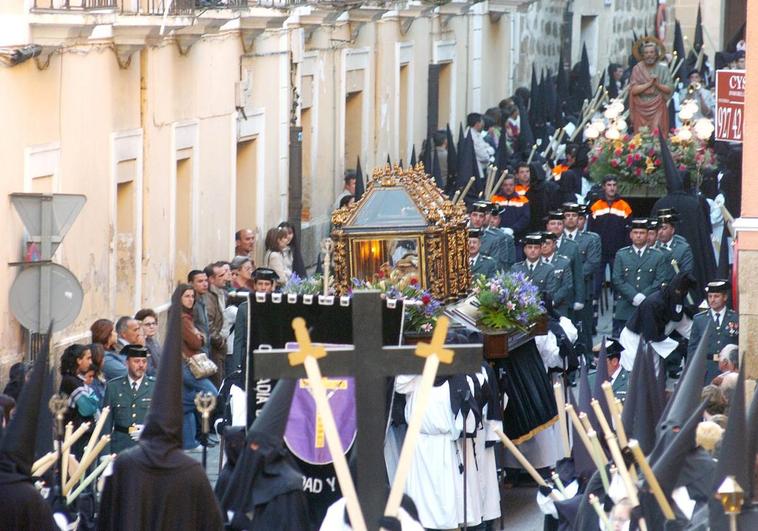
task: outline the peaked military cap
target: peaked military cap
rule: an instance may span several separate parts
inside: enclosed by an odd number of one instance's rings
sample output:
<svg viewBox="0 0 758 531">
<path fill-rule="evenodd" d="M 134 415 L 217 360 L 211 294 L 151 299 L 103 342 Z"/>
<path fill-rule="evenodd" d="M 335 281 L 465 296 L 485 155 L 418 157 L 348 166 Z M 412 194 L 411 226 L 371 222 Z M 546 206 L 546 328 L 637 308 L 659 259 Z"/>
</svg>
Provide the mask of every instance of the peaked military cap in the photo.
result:
<svg viewBox="0 0 758 531">
<path fill-rule="evenodd" d="M 127 344 L 121 349 L 120 353 L 124 355 L 128 358 L 136 357 L 145 358 L 148 356 L 148 349 L 144 346 L 133 344 Z"/>
<path fill-rule="evenodd" d="M 523 245 L 541 245 L 543 241 L 543 237 L 541 233 L 530 233 L 525 236 L 523 240 Z"/>
<path fill-rule="evenodd" d="M 663 224 L 665 223 L 672 224 L 680 220 L 676 211 L 672 212 L 668 212 L 663 214 L 661 214 L 659 210 L 658 219 L 659 224 Z"/>
<path fill-rule="evenodd" d="M 730 284 L 728 280 L 715 280 L 708 283 L 705 289 L 706 293 L 728 293 L 730 288 Z"/>
<path fill-rule="evenodd" d="M 252 274 L 253 279 L 258 280 L 267 280 L 273 282 L 279 280 L 279 275 L 272 269 L 264 267 L 258 267 Z"/>
<path fill-rule="evenodd" d="M 481 238 L 483 234 L 483 230 L 481 229 L 472 228 L 468 230 L 468 237 L 471 238 L 477 238 L 477 239 Z"/>
<path fill-rule="evenodd" d="M 472 206 L 472 212 L 488 213 L 491 208 L 491 203 L 484 201 L 475 201 Z"/>
<path fill-rule="evenodd" d="M 645 218 L 636 218 L 638 219 L 633 219 L 631 222 L 631 229 L 642 229 L 647 230 L 648 226 L 648 220 Z"/>
</svg>

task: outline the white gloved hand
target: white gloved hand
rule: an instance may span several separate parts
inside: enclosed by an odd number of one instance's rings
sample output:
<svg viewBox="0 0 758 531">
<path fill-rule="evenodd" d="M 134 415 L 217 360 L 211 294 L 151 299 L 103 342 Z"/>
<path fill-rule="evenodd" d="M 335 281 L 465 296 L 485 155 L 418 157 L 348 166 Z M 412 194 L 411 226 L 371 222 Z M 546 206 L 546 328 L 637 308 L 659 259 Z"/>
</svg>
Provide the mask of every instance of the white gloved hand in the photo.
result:
<svg viewBox="0 0 758 531">
<path fill-rule="evenodd" d="M 575 311 L 579 311 L 583 309 L 584 308 L 584 304 L 580 302 L 575 302 L 573 305 L 573 310 Z"/>
<path fill-rule="evenodd" d="M 641 293 L 637 293 L 634 297 L 632 301 L 633 306 L 639 306 L 641 303 L 646 297 L 645 295 Z"/>
<path fill-rule="evenodd" d="M 144 424 L 135 424 L 136 429 L 132 431 L 129 434 L 131 438 L 135 441 L 138 441 L 144 428 Z"/>
</svg>

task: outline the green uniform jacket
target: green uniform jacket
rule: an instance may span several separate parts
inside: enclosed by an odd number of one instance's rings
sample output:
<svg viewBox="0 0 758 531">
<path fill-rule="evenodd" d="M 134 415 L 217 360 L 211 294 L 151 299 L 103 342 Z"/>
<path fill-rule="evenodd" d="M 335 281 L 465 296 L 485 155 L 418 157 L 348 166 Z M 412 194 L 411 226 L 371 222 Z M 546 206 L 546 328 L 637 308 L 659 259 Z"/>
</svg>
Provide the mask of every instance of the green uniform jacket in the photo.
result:
<svg viewBox="0 0 758 531">
<path fill-rule="evenodd" d="M 646 247 L 641 257 L 636 254 L 633 246 L 628 246 L 619 250 L 616 254 L 613 267 L 612 280 L 614 291 L 614 318 L 620 320 L 627 321 L 631 316 L 634 310 L 633 299 L 639 293 L 647 296 L 658 290 L 666 278 L 669 269 L 665 262 L 665 258 L 662 252 L 654 248 Z"/>
<path fill-rule="evenodd" d="M 144 424 L 150 406 L 152 394 L 155 387 L 155 378 L 145 375 L 136 392 L 132 390 L 127 376 L 118 377 L 107 382 L 103 403 L 103 407 L 110 406 L 110 413 L 105 423 L 103 433 L 111 434 L 110 453 L 118 453 L 137 444 L 128 433 L 129 426 L 136 424 Z"/>
<path fill-rule="evenodd" d="M 481 238 L 481 245 L 480 252 L 489 256 L 496 261 L 496 269 L 502 271 L 507 271 L 511 265 L 515 262 L 515 247 L 513 238 L 503 231 L 497 228 L 487 228 Z"/>
<path fill-rule="evenodd" d="M 601 262 L 601 240 L 599 235 L 593 232 L 585 231 L 587 232 L 577 232 L 574 240 L 579 247 L 579 252 L 583 267 L 583 276 L 585 287 L 585 302 L 591 303 L 593 299 L 593 293 L 594 277 L 595 273 L 599 271 Z"/>
<path fill-rule="evenodd" d="M 529 271 L 526 261 L 522 261 L 515 264 L 511 267 L 511 272 L 518 272 L 523 273 L 537 286 L 540 291 L 548 292 L 552 294 L 556 291 L 557 285 L 553 266 L 545 263 L 540 260 L 535 267 L 534 271 Z"/>
<path fill-rule="evenodd" d="M 683 239 L 673 238 L 669 243 L 670 249 L 662 244 L 661 242 L 657 242 L 655 248 L 660 250 L 664 255 L 669 270 L 666 282 L 670 281 L 676 273 L 672 264 L 672 260 L 676 260 L 679 271 L 688 273 L 692 273 L 694 269 L 694 257 L 690 245 Z"/>
<path fill-rule="evenodd" d="M 694 316 L 688 345 L 688 359 L 693 356 L 702 337 L 705 333 L 710 322 L 714 322 L 714 326 L 706 341 L 706 354 L 708 358 L 706 382 L 710 383 L 713 378 L 719 374 L 717 357 L 724 346 L 731 344 L 739 344 L 739 315 L 731 309 L 725 309 L 720 325 L 716 328 L 712 311 L 710 309 L 699 313 Z"/>
<path fill-rule="evenodd" d="M 480 252 L 476 257 L 471 269 L 471 275 L 474 276 L 481 274 L 488 278 L 494 276 L 499 268 L 495 259 Z"/>
<path fill-rule="evenodd" d="M 624 400 L 628 390 L 629 373 L 622 366 L 618 375 L 612 383 L 612 389 L 615 396 L 621 400 Z M 589 384 L 591 389 L 594 388 L 594 383 L 597 371 L 594 370 L 589 372 L 588 377 Z"/>
<path fill-rule="evenodd" d="M 556 253 L 564 256 L 570 260 L 571 266 L 573 286 L 573 290 L 571 299 L 571 303 L 577 302 L 581 303 L 585 303 L 585 288 L 582 258 L 580 254 L 579 246 L 576 241 L 567 239 L 564 234 L 558 241 L 556 248 Z"/>
<path fill-rule="evenodd" d="M 573 276 L 571 268 L 571 262 L 567 257 L 554 253 L 549 264 L 553 266 L 554 270 L 554 275 L 556 283 L 555 290 L 550 292 L 555 310 L 562 316 L 567 317 L 572 302 L 573 290 Z"/>
</svg>

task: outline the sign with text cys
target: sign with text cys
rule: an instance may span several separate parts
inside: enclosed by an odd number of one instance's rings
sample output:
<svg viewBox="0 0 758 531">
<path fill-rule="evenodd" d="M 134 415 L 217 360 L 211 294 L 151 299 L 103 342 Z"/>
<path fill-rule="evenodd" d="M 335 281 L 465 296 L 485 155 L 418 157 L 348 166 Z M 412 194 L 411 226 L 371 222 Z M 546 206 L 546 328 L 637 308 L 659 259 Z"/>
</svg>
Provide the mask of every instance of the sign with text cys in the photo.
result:
<svg viewBox="0 0 758 531">
<path fill-rule="evenodd" d="M 743 142 L 744 103 L 745 99 L 745 70 L 717 70 L 716 75 L 715 136 L 715 141 Z"/>
</svg>

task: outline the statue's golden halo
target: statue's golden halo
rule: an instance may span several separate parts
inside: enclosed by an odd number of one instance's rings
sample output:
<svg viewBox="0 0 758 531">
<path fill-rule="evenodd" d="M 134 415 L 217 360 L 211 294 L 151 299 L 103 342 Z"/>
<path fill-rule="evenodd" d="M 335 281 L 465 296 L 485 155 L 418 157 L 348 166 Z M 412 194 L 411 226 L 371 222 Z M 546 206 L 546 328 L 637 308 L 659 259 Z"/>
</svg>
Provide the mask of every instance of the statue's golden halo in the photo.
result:
<svg viewBox="0 0 758 531">
<path fill-rule="evenodd" d="M 632 54 L 639 63 L 643 60 L 642 55 L 642 48 L 645 44 L 650 43 L 654 44 L 656 46 L 658 53 L 657 61 L 659 61 L 665 56 L 666 50 L 665 44 L 659 39 L 657 37 L 648 35 L 639 38 L 634 43 L 632 47 Z"/>
</svg>

